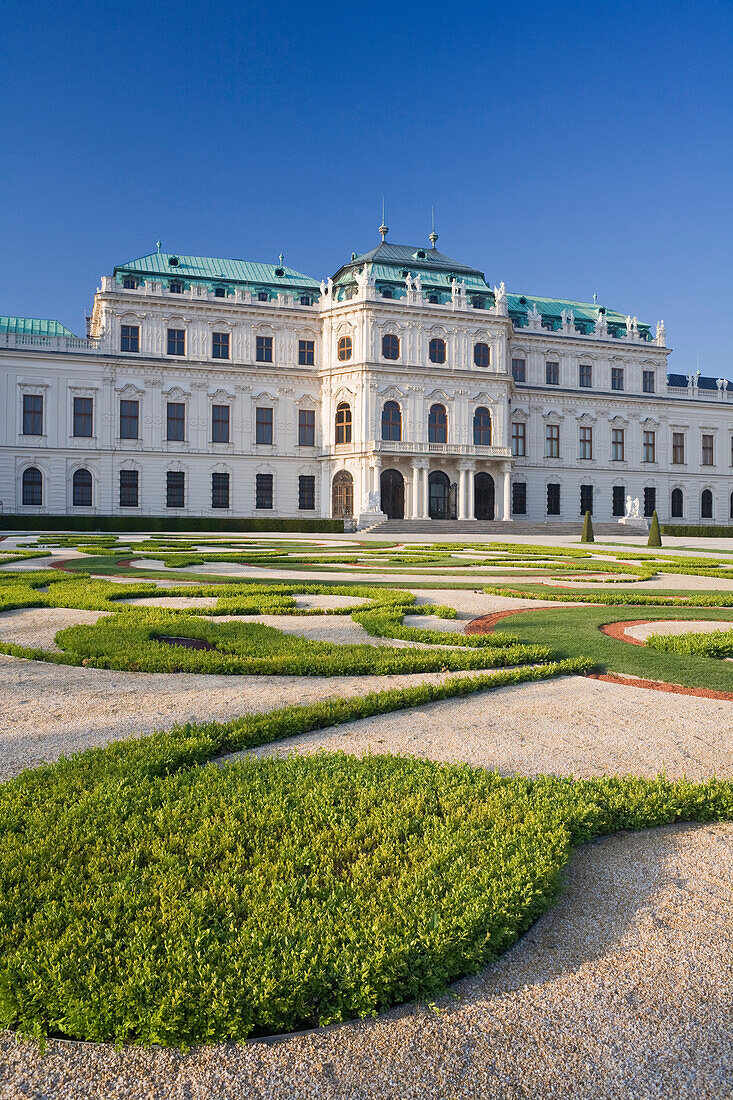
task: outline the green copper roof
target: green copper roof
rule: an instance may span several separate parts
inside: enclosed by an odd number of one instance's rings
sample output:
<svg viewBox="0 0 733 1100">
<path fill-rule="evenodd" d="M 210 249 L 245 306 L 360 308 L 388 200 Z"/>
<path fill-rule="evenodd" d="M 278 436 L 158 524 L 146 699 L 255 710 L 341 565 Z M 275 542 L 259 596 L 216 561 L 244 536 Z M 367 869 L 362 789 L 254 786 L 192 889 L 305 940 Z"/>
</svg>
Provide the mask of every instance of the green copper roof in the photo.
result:
<svg viewBox="0 0 733 1100">
<path fill-rule="evenodd" d="M 507 303 L 510 314 L 515 320 L 524 319 L 534 304 L 543 318 L 560 323 L 563 310 L 572 311 L 576 323 L 592 327 L 603 311 L 607 324 L 611 326 L 626 326 L 626 315 L 601 304 L 584 303 L 570 300 L 542 297 L 528 294 L 522 295 L 507 292 Z M 649 331 L 649 325 L 639 322 L 638 326 L 640 333 L 646 335 Z"/>
<path fill-rule="evenodd" d="M 130 272 L 139 275 L 163 276 L 169 279 L 192 280 L 201 280 L 213 283 L 233 283 L 260 286 L 264 285 L 284 288 L 309 289 L 318 287 L 318 281 L 288 267 L 236 259 L 224 259 L 157 252 L 114 267 L 115 276 Z"/>
<path fill-rule="evenodd" d="M 42 336 L 59 336 L 71 337 L 75 335 L 57 320 L 19 317 L 0 315 L 0 333 L 7 334 Z"/>
</svg>

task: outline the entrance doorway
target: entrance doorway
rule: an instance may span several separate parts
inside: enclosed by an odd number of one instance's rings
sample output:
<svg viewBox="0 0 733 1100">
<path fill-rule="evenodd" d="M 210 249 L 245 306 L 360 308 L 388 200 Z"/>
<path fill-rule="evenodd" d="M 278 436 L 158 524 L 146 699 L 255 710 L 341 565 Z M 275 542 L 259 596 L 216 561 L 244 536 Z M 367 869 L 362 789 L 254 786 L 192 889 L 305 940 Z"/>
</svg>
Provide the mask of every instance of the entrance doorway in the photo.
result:
<svg viewBox="0 0 733 1100">
<path fill-rule="evenodd" d="M 435 471 L 430 473 L 428 478 L 429 492 L 428 512 L 431 519 L 444 520 L 449 518 L 450 479 L 443 471 Z"/>
<path fill-rule="evenodd" d="M 335 475 L 332 485 L 332 517 L 337 518 L 353 517 L 353 505 L 354 495 L 352 474 L 345 470 L 341 470 Z"/>
<path fill-rule="evenodd" d="M 474 478 L 474 515 L 477 520 L 493 520 L 495 516 L 495 484 L 491 475 L 479 471 Z"/>
<path fill-rule="evenodd" d="M 381 498 L 381 510 L 391 519 L 404 519 L 404 479 L 402 474 L 394 469 L 389 469 L 382 472 L 380 480 Z"/>
</svg>

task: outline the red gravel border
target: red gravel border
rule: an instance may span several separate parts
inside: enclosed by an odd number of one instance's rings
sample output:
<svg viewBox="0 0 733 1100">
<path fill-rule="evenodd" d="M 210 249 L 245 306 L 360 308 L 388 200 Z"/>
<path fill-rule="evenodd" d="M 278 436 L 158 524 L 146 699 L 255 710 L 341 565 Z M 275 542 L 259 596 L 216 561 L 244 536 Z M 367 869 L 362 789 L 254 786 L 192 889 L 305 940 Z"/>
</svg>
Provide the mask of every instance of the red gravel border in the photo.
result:
<svg viewBox="0 0 733 1100">
<path fill-rule="evenodd" d="M 586 677 L 606 682 L 654 690 L 669 693 L 733 702 L 733 693 L 701 688 L 692 688 L 682 685 L 657 681 L 651 681 L 631 676 L 622 676 L 614 674 L 588 673 Z"/>
<path fill-rule="evenodd" d="M 644 641 L 626 634 L 627 629 L 637 625 L 642 625 L 655 621 L 651 619 L 633 620 L 615 622 L 601 625 L 598 629 L 607 636 L 632 645 L 641 646 L 645 645 Z"/>
<path fill-rule="evenodd" d="M 516 614 L 525 613 L 531 610 L 531 606 L 528 607 L 501 611 L 475 618 L 469 622 L 465 627 L 463 633 L 467 635 L 478 635 L 491 633 L 495 625 L 505 618 Z M 551 609 L 543 608 L 543 610 L 553 610 Z"/>
</svg>

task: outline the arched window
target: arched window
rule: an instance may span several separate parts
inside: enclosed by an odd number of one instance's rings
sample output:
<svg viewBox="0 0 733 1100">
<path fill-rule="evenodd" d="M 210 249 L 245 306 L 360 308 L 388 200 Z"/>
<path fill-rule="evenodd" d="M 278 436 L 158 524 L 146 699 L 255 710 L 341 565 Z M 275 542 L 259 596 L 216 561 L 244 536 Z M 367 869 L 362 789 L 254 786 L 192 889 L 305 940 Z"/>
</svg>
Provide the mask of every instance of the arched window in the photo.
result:
<svg viewBox="0 0 733 1100">
<path fill-rule="evenodd" d="M 400 347 L 399 338 L 393 334 L 388 334 L 383 336 L 382 341 L 382 354 L 385 359 L 396 360 L 399 358 Z"/>
<path fill-rule="evenodd" d="M 336 412 L 335 425 L 335 441 L 336 445 L 352 443 L 352 415 L 350 406 L 346 401 L 338 404 Z"/>
<path fill-rule="evenodd" d="M 402 428 L 400 405 L 394 401 L 388 401 L 383 405 L 382 418 L 382 439 L 385 440 L 397 441 L 401 440 Z"/>
<path fill-rule="evenodd" d="M 446 345 L 444 340 L 435 338 L 430 340 L 429 345 L 429 358 L 431 362 L 439 364 L 445 363 L 446 359 Z"/>
<path fill-rule="evenodd" d="M 332 484 L 332 514 L 334 518 L 349 517 L 353 515 L 353 505 L 354 491 L 352 475 L 348 471 L 342 470 L 335 475 Z"/>
<path fill-rule="evenodd" d="M 711 490 L 705 488 L 701 495 L 701 518 L 706 519 L 713 519 L 713 495 Z"/>
<path fill-rule="evenodd" d="M 475 410 L 473 422 L 473 439 L 474 445 L 481 446 L 490 446 L 492 441 L 492 431 L 491 416 L 489 410 L 485 407 L 479 407 Z"/>
<path fill-rule="evenodd" d="M 441 404 L 435 404 L 431 406 L 429 413 L 428 432 L 429 443 L 434 443 L 443 444 L 447 443 L 447 415 L 445 407 Z"/>
<path fill-rule="evenodd" d="M 683 516 L 684 501 L 683 492 L 681 488 L 678 487 L 672 490 L 671 499 L 671 514 L 672 518 L 682 518 Z"/>
<path fill-rule="evenodd" d="M 174 281 L 169 284 L 169 292 L 179 294 L 183 292 L 183 286 L 179 281 Z"/>
<path fill-rule="evenodd" d="M 489 345 L 485 343 L 476 343 L 474 346 L 474 362 L 476 366 L 488 368 L 490 364 L 490 352 Z"/>
<path fill-rule="evenodd" d="M 38 506 L 42 505 L 43 485 L 43 478 L 40 470 L 35 467 L 29 467 L 23 472 L 22 481 L 22 505 Z"/>
<path fill-rule="evenodd" d="M 338 359 L 341 361 L 345 361 L 351 359 L 353 346 L 351 337 L 347 336 L 339 338 L 337 349 Z"/>
<path fill-rule="evenodd" d="M 92 503 L 92 476 L 89 470 L 85 469 L 79 469 L 73 474 L 72 483 L 72 500 L 73 506 L 84 507 L 91 507 Z"/>
</svg>

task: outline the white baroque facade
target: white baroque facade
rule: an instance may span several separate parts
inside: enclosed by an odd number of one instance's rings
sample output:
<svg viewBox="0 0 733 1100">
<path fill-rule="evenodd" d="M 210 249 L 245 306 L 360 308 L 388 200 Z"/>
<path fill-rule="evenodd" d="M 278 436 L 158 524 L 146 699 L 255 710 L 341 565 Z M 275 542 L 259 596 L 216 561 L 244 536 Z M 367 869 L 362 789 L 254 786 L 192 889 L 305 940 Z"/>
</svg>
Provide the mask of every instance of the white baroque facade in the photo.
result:
<svg viewBox="0 0 733 1100">
<path fill-rule="evenodd" d="M 382 226 L 382 243 L 321 282 L 281 266 L 156 253 L 116 268 L 96 292 L 86 338 L 76 337 L 57 322 L 0 317 L 0 500 L 4 514 L 332 517 L 385 514 L 396 519 L 574 520 L 588 510 L 601 522 L 623 516 L 626 496 L 639 497 L 646 516 L 656 509 L 662 522 L 725 523 L 733 516 L 733 421 L 727 380 L 668 374 L 664 324 L 655 329 L 600 305 L 512 294 L 486 282 L 482 272 L 446 257 L 435 249 L 389 244 Z"/>
</svg>

